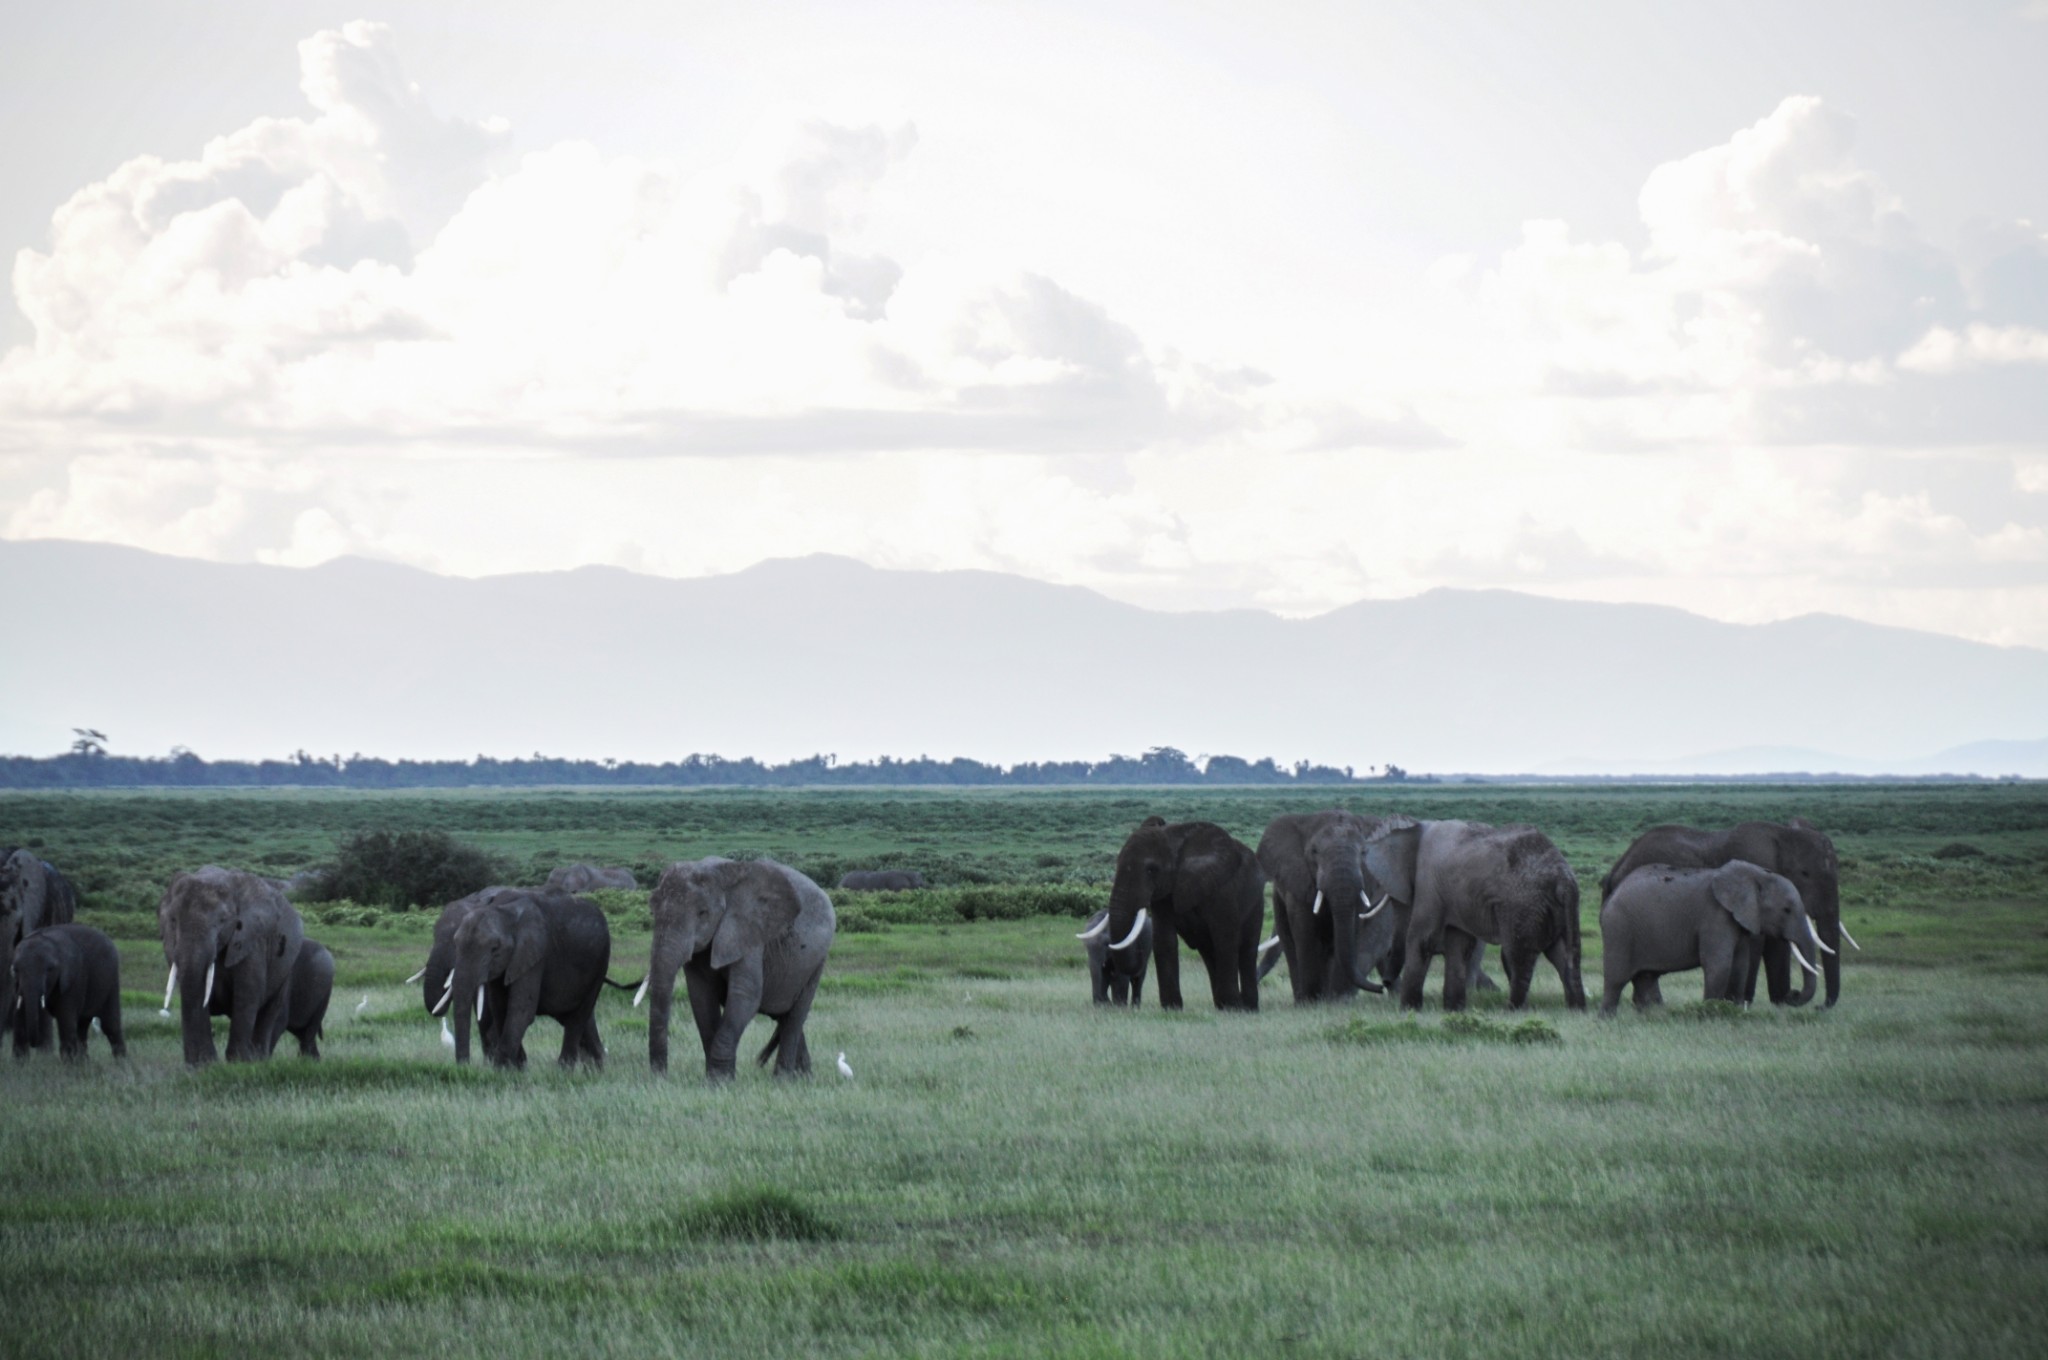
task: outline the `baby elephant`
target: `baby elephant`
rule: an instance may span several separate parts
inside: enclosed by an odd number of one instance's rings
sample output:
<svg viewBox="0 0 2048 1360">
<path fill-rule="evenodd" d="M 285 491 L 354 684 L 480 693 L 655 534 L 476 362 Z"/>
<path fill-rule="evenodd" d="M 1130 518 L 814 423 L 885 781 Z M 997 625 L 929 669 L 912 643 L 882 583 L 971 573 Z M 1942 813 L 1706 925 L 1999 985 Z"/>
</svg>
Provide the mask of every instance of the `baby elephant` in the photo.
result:
<svg viewBox="0 0 2048 1360">
<path fill-rule="evenodd" d="M 1747 862 L 1733 861 L 1716 868 L 1675 867 L 1656 863 L 1639 867 L 1610 892 L 1600 912 L 1605 988 L 1600 1013 L 1614 1015 L 1624 985 L 1633 982 L 1637 1008 L 1651 1006 L 1654 982 L 1661 974 L 1702 968 L 1705 1000 L 1737 1000 L 1753 954 L 1767 938 L 1786 940 L 1799 964 L 1812 972 L 1814 967 L 1799 947 L 1808 941 L 1825 950 L 1792 881 Z"/>
<path fill-rule="evenodd" d="M 62 1058 L 72 1061 L 84 1060 L 91 1020 L 97 1019 L 115 1057 L 126 1057 L 120 1005 L 119 958 L 114 942 L 102 931 L 75 923 L 48 926 L 26 936 L 15 951 L 14 974 L 18 984 L 14 1025 L 14 1052 L 17 1059 L 27 1058 L 31 1048 L 47 1045 L 50 1022 L 54 1019 Z"/>
<path fill-rule="evenodd" d="M 1113 942 L 1108 938 L 1109 914 L 1106 908 L 1090 917 L 1084 930 L 1077 937 L 1086 943 L 1094 1004 L 1139 1006 L 1153 947 L 1153 928 L 1149 917 L 1138 922 L 1122 942 Z"/>
</svg>

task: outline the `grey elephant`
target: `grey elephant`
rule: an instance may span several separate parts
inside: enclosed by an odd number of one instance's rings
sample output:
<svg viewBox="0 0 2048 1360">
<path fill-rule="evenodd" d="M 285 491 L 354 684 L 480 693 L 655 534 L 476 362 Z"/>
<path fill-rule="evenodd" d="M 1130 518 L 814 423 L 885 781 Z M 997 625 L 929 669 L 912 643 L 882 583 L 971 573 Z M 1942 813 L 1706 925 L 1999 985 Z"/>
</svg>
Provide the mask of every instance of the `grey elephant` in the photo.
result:
<svg viewBox="0 0 2048 1360">
<path fill-rule="evenodd" d="M 757 1014 L 774 1018 L 777 1028 L 756 1059 L 763 1064 L 774 1055 L 778 1077 L 809 1074 L 812 1064 L 804 1030 L 836 931 L 836 916 L 828 895 L 804 874 L 771 860 L 737 861 L 714 857 L 670 865 L 652 893 L 653 943 L 648 978 L 634 1005 L 650 993 L 649 1062 L 656 1074 L 668 1070 L 670 1020 L 676 976 L 681 971 L 704 1052 L 707 1079 L 716 1082 L 733 1078 L 742 1034 Z"/>
<path fill-rule="evenodd" d="M 1258 960 L 1264 916 L 1264 878 L 1254 852 L 1212 822 L 1169 823 L 1153 818 L 1131 833 L 1119 853 L 1110 893 L 1109 934 L 1112 949 L 1124 948 L 1148 919 L 1154 927 L 1154 967 L 1161 1007 L 1182 1008 L 1179 947 L 1183 940 L 1197 951 L 1208 971 L 1214 1004 L 1220 1009 L 1258 1010 Z"/>
<path fill-rule="evenodd" d="M 1809 973 L 1817 971 L 1798 946 L 1806 940 L 1825 949 L 1792 881 L 1741 860 L 1713 868 L 1682 867 L 1654 864 L 1639 866 L 1607 895 L 1601 906 L 1604 986 L 1601 1015 L 1613 1016 L 1625 985 L 1634 982 L 1634 1001 L 1639 1010 L 1662 1002 L 1654 983 L 1663 974 L 1701 968 L 1704 975 L 1704 999 L 1738 1001 L 1749 964 L 1767 939 L 1782 942 Z"/>
<path fill-rule="evenodd" d="M 226 1055 L 229 1062 L 264 1059 L 291 1011 L 290 984 L 304 939 L 301 917 L 278 889 L 259 876 L 208 866 L 175 877 L 158 905 L 159 928 L 169 972 L 165 1002 L 167 1008 L 173 993 L 179 995 L 185 1062 L 201 1067 L 218 1057 L 212 1030 L 210 1005 L 220 987 L 230 1024 Z"/>
<path fill-rule="evenodd" d="M 75 1062 L 85 1058 L 91 1021 L 97 1019 L 115 1058 L 126 1056 L 121 1010 L 118 950 L 110 937 L 89 926 L 66 923 L 48 926 L 25 937 L 15 954 L 14 969 L 17 981 L 17 1006 L 8 1014 L 13 1023 L 15 1058 L 26 1058 L 33 1047 L 47 1046 L 53 1020 L 61 1057 Z"/>
<path fill-rule="evenodd" d="M 1382 820 L 1334 810 L 1305 814 L 1282 814 L 1270 822 L 1256 852 L 1260 868 L 1273 886 L 1276 935 L 1287 961 L 1296 1003 L 1351 999 L 1357 991 L 1383 992 L 1367 973 L 1377 965 L 1385 976 L 1397 942 L 1397 911 L 1390 911 L 1391 895 L 1383 892 L 1376 901 L 1367 893 L 1366 846 L 1383 825 Z"/>
<path fill-rule="evenodd" d="M 503 895 L 525 891 L 514 887 L 493 885 L 446 904 L 435 923 L 428 959 L 421 969 L 406 980 L 407 984 L 419 983 L 422 987 L 422 1004 L 429 1015 L 440 1014 L 440 998 L 448 991 L 454 967 L 455 933 L 472 912 Z M 480 1034 L 486 1051 L 493 1051 L 501 1013 L 489 1013 L 479 1023 Z M 526 1060 L 522 1042 L 512 1057 L 513 1066 L 523 1066 Z"/>
<path fill-rule="evenodd" d="M 1741 1001 L 1753 1000 L 1759 963 L 1766 976 L 1768 995 L 1773 1004 L 1805 1005 L 1813 999 L 1819 978 L 1825 978 L 1825 1006 L 1835 1006 L 1840 993 L 1840 956 L 1836 952 L 1843 942 L 1860 949 L 1840 923 L 1839 862 L 1832 841 L 1807 819 L 1795 817 L 1785 824 L 1751 820 L 1722 831 L 1677 825 L 1658 826 L 1638 836 L 1601 881 L 1603 898 L 1638 868 L 1651 863 L 1711 868 L 1740 859 L 1791 880 L 1826 949 L 1820 960 L 1820 976 L 1807 972 L 1799 993 L 1792 992 L 1791 958 L 1784 941 L 1764 940 L 1759 956 L 1753 952 L 1742 980 Z M 1656 983 L 1649 987 L 1654 1000 Z"/>
<path fill-rule="evenodd" d="M 602 1067 L 605 1053 L 594 1016 L 610 960 L 610 928 L 601 910 L 587 899 L 558 893 L 521 891 L 500 894 L 472 909 L 454 932 L 452 974 L 432 1012 L 443 1015 L 453 1006 L 456 1061 L 469 1062 L 472 1014 L 480 1023 L 496 1017 L 492 1033 L 485 1034 L 484 1055 L 497 1066 L 524 1066 L 523 1038 L 536 1016 L 546 1015 L 562 1024 L 563 1039 L 558 1061 L 565 1068 L 581 1061 Z"/>
<path fill-rule="evenodd" d="M 546 890 L 570 894 L 584 893 L 596 889 L 622 889 L 629 890 L 637 888 L 637 881 L 631 869 L 620 867 L 602 867 L 584 863 L 558 866 L 550 873 L 545 885 Z"/>
<path fill-rule="evenodd" d="M 26 935 L 50 925 L 71 923 L 75 917 L 77 901 L 74 888 L 62 874 L 29 849 L 0 848 L 0 1016 L 12 1016 L 15 998 L 11 971 L 15 947 Z"/>
<path fill-rule="evenodd" d="M 1112 948 L 1108 938 L 1109 914 L 1106 909 L 1093 914 L 1077 937 L 1085 942 L 1094 1004 L 1139 1007 L 1153 948 L 1153 926 L 1149 920 L 1143 923 L 1136 938 L 1121 948 Z"/>
<path fill-rule="evenodd" d="M 926 884 L 921 872 L 895 869 L 866 871 L 850 871 L 841 876 L 838 885 L 841 890 L 858 891 L 904 891 L 924 888 Z"/>
<path fill-rule="evenodd" d="M 1446 956 L 1443 1009 L 1454 1012 L 1465 1007 L 1475 948 L 1484 943 L 1498 944 L 1508 980 L 1509 1008 L 1525 1007 L 1537 956 L 1547 957 L 1562 979 L 1567 1006 L 1583 1010 L 1578 882 L 1557 846 L 1534 827 L 1514 825 L 1498 827 L 1467 821 L 1418 821 L 1391 818 L 1367 845 L 1366 867 L 1373 880 L 1392 897 L 1412 902 L 1399 985 L 1402 1006 L 1419 1009 L 1431 959 L 1439 952 Z"/>
</svg>

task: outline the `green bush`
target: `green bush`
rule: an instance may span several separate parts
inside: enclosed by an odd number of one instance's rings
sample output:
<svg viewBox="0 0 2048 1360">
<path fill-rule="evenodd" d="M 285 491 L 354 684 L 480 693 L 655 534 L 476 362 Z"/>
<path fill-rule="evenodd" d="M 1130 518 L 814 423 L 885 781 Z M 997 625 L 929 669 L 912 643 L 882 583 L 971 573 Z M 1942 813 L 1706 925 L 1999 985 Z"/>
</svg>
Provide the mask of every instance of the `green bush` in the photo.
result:
<svg viewBox="0 0 2048 1360">
<path fill-rule="evenodd" d="M 316 903 L 343 899 L 398 909 L 445 904 L 505 878 L 508 866 L 481 848 L 459 842 L 445 832 L 434 830 L 389 831 L 380 829 L 355 833 L 339 845 L 334 865 L 320 872 L 301 896 Z"/>
<path fill-rule="evenodd" d="M 1060 916 L 1084 918 L 1107 904 L 1102 892 L 1061 885 L 1006 884 L 968 888 L 960 892 L 954 904 L 957 915 L 963 920 L 1018 920 L 1038 916 Z"/>
</svg>

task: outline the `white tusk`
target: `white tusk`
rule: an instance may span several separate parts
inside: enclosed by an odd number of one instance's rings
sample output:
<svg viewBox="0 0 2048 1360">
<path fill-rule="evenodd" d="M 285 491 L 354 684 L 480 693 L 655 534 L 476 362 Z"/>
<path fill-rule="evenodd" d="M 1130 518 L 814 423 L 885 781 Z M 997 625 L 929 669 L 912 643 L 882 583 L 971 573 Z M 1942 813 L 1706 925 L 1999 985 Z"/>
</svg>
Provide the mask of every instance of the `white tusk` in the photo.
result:
<svg viewBox="0 0 2048 1360">
<path fill-rule="evenodd" d="M 1818 976 L 1819 971 L 1799 950 L 1796 945 L 1792 945 L 1788 940 L 1788 947 L 1801 966 L 1807 971 Z"/>
<path fill-rule="evenodd" d="M 641 1004 L 647 993 L 651 979 L 651 970 L 635 993 L 632 1003 L 633 1008 L 638 1008 Z"/>
<path fill-rule="evenodd" d="M 210 1005 L 211 994 L 214 986 L 216 967 L 215 963 L 209 963 L 205 983 L 205 991 L 202 1006 Z"/>
<path fill-rule="evenodd" d="M 479 1022 L 483 1021 L 485 1002 L 484 986 L 479 985 L 475 997 L 475 1017 Z"/>
<path fill-rule="evenodd" d="M 440 1015 L 446 1010 L 452 997 L 453 987 L 452 973 L 443 994 L 430 1010 L 431 1014 Z"/>
<path fill-rule="evenodd" d="M 1387 904 L 1391 899 L 1390 893 L 1384 895 L 1380 903 L 1372 907 L 1367 911 L 1360 914 L 1359 920 L 1370 919 L 1384 909 Z"/>
<path fill-rule="evenodd" d="M 1111 950 L 1122 950 L 1130 946 L 1137 938 L 1147 919 L 1147 909 L 1141 909 L 1134 921 L 1132 928 L 1123 940 L 1110 946 Z"/>
<path fill-rule="evenodd" d="M 1807 918 L 1807 924 L 1809 933 L 1815 946 L 1821 951 L 1832 955 L 1837 952 L 1823 942 L 1810 918 Z"/>
<path fill-rule="evenodd" d="M 1267 950 L 1278 944 L 1280 937 L 1276 935 L 1260 943 L 1257 947 L 1256 953 L 1262 954 Z"/>
<path fill-rule="evenodd" d="M 168 1014 L 176 984 L 178 972 L 177 966 L 174 964 L 170 967 L 163 1007 L 164 1014 Z"/>
<path fill-rule="evenodd" d="M 1096 939 L 1108 929 L 1108 917 L 1106 913 L 1102 920 L 1094 927 L 1076 935 L 1077 939 L 1086 941 Z"/>
<path fill-rule="evenodd" d="M 1845 924 L 1838 922 L 1838 929 L 1841 936 L 1846 941 L 1854 948 L 1861 952 L 1861 946 L 1854 939 L 1848 930 Z"/>
<path fill-rule="evenodd" d="M 426 968 L 423 966 L 420 970 L 406 980 L 403 985 L 412 985 L 417 983 L 423 978 Z"/>
</svg>

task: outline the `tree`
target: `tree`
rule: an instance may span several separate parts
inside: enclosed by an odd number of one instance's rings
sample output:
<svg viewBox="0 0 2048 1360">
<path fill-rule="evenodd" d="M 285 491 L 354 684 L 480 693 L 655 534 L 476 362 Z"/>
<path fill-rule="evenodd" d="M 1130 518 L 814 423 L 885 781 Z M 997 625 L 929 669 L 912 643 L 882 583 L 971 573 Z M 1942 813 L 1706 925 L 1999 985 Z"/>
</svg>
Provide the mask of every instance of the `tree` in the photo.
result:
<svg viewBox="0 0 2048 1360">
<path fill-rule="evenodd" d="M 72 744 L 71 753 L 85 757 L 102 757 L 106 755 L 106 744 L 109 740 L 103 732 L 89 728 L 72 728 L 76 738 Z"/>
</svg>

